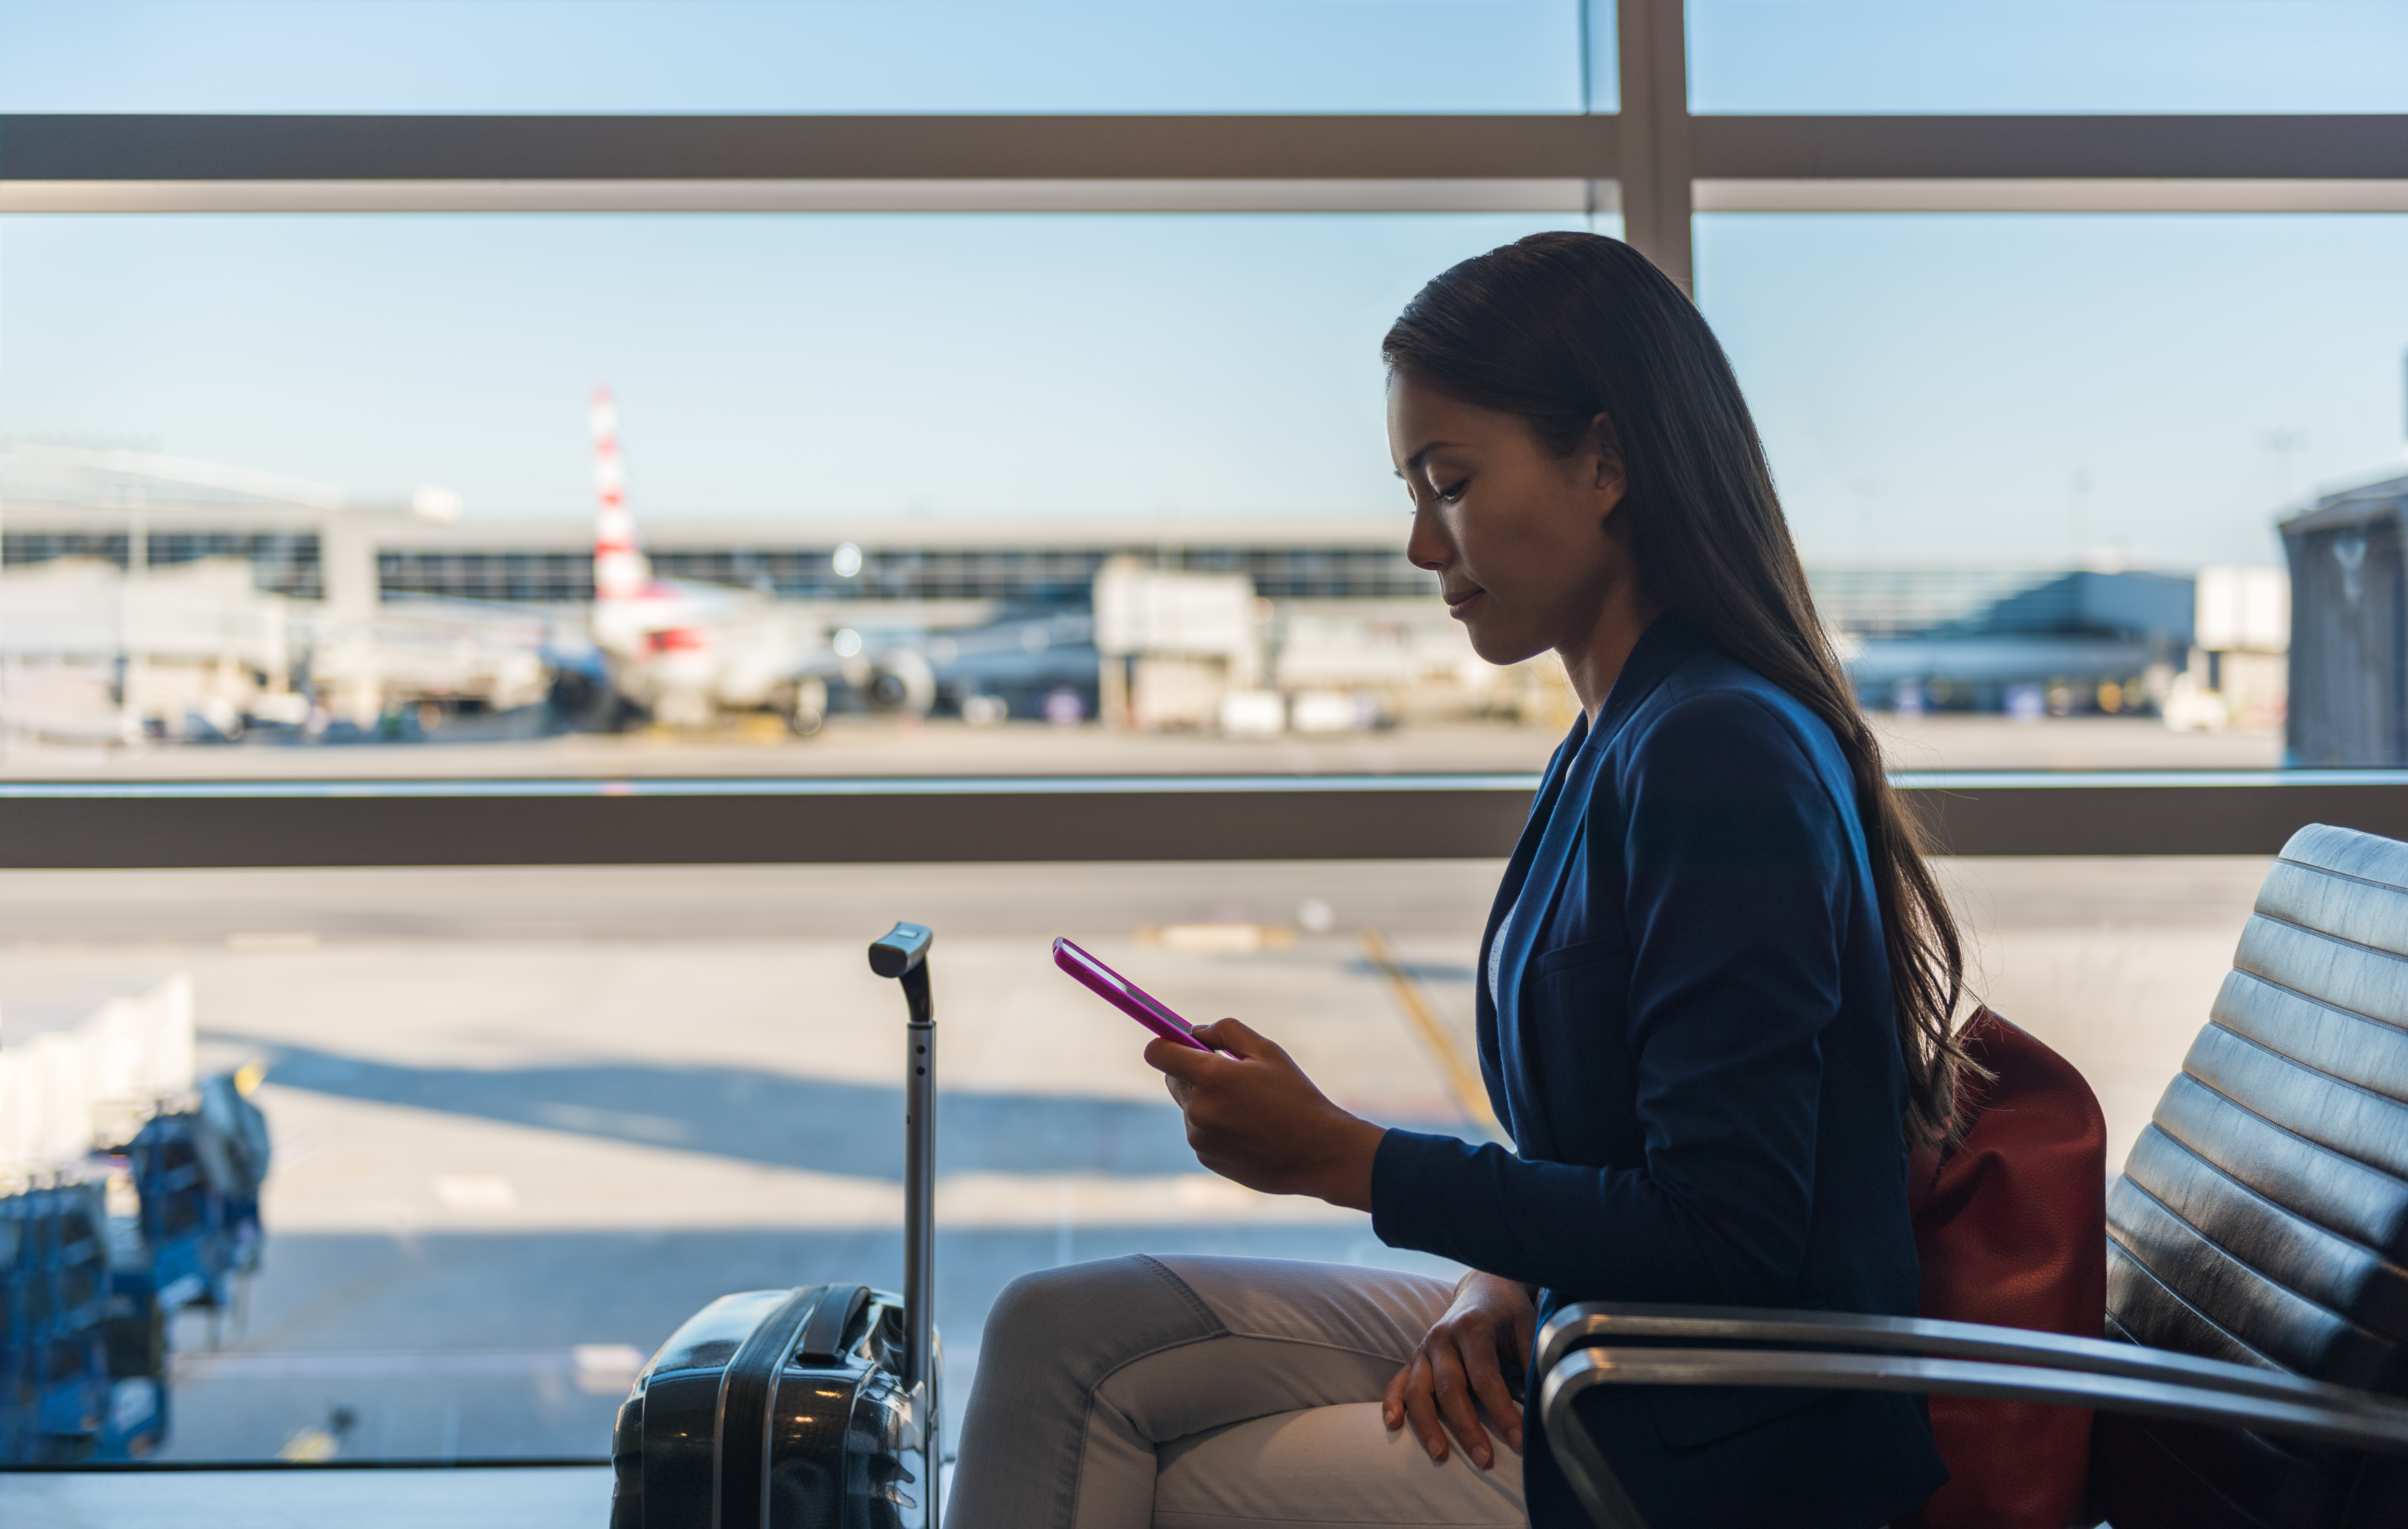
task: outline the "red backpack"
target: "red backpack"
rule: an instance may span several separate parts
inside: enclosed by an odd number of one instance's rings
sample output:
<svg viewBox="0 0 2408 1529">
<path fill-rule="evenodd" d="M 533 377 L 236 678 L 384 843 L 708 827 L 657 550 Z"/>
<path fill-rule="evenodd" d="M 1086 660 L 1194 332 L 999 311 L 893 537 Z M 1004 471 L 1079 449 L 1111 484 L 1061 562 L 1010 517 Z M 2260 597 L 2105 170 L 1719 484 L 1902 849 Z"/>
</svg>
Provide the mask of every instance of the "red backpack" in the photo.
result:
<svg viewBox="0 0 2408 1529">
<path fill-rule="evenodd" d="M 2101 1336 L 2105 1310 L 2104 1121 L 2082 1074 L 2036 1039 L 1985 1009 L 1976 1011 L 1960 1036 L 1968 1051 L 1996 1076 L 1988 1081 L 1968 1079 L 1956 1096 L 1963 1137 L 1943 1152 L 1917 1152 L 1911 1166 L 1910 1205 L 1921 1269 L 1920 1313 L 1924 1318 L 2004 1325 L 2093 1338 Z M 1929 1402 L 1931 1430 L 1952 1479 L 1902 1524 L 1917 1529 L 2060 1529 L 2094 1522 L 2083 1512 L 2091 1423 L 2088 1411 L 2027 1403 L 1935 1396 Z"/>
</svg>

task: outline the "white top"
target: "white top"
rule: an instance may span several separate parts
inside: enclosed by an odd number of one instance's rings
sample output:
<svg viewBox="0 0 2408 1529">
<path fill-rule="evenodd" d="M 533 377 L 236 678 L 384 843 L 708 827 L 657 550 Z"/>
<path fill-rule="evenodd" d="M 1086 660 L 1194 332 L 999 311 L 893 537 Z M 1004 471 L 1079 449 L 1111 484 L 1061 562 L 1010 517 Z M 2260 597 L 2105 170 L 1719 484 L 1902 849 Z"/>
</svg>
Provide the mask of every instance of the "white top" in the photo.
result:
<svg viewBox="0 0 2408 1529">
<path fill-rule="evenodd" d="M 1500 971 L 1501 956 L 1518 909 L 1519 898 L 1518 893 L 1515 903 L 1510 907 L 1500 920 L 1489 948 L 1485 974 L 1492 1008 L 1501 1009 L 1500 988 Z"/>
</svg>

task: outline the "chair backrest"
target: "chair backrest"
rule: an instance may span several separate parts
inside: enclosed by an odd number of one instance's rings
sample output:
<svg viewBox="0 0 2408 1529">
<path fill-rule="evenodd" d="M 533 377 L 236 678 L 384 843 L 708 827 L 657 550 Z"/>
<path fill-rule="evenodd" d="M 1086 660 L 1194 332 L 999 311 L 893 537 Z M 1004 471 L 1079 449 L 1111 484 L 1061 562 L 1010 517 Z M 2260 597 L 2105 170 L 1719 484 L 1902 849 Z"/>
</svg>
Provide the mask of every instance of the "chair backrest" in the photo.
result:
<svg viewBox="0 0 2408 1529">
<path fill-rule="evenodd" d="M 2408 1392 L 2408 845 L 2337 827 L 2311 826 L 2294 835 L 2264 883 L 2212 1013 L 2108 1194 L 2108 1331 L 2137 1342 L 2390 1393 Z M 2118 1529 L 2157 1524 L 2351 1525 L 2408 1522 L 2408 1485 L 2398 1466 L 2246 1436 L 2102 1418 L 2094 1458 L 2093 1491 Z"/>
</svg>

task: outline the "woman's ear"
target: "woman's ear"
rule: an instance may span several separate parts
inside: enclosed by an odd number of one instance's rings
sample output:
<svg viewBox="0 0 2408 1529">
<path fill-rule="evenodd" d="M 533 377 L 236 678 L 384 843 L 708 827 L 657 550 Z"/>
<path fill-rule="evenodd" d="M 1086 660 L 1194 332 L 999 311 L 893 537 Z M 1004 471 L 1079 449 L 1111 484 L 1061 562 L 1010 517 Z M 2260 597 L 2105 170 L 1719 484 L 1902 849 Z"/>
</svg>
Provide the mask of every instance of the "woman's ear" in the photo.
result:
<svg viewBox="0 0 2408 1529">
<path fill-rule="evenodd" d="M 1584 450 L 1591 464 L 1594 489 L 1608 501 L 1603 507 L 1603 513 L 1610 513 L 1627 491 L 1627 472 L 1618 436 L 1608 417 L 1601 412 L 1591 420 Z"/>
</svg>

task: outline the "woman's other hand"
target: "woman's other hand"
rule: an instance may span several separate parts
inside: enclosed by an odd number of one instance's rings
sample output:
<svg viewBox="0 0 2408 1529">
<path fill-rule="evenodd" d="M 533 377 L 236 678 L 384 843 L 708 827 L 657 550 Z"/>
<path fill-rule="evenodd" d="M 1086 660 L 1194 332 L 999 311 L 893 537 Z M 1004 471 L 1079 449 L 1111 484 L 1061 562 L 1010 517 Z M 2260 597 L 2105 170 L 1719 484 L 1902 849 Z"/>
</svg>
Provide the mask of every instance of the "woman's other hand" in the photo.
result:
<svg viewBox="0 0 2408 1529">
<path fill-rule="evenodd" d="M 1245 1186 L 1264 1193 L 1310 1194 L 1354 1209 L 1369 1210 L 1372 1161 L 1384 1130 L 1341 1110 L 1319 1091 L 1283 1049 L 1231 1018 L 1196 1029 L 1196 1035 L 1227 1056 L 1201 1051 L 1158 1037 L 1147 1045 L 1144 1060 L 1166 1076 L 1170 1094 L 1185 1117 L 1187 1138 L 1203 1166 Z"/>
<path fill-rule="evenodd" d="M 1459 1282 L 1454 1302 L 1389 1385 L 1383 1404 L 1383 1421 L 1391 1432 L 1408 1423 L 1434 1462 L 1446 1459 L 1450 1431 L 1481 1469 L 1493 1465 L 1493 1451 L 1483 1416 L 1518 1454 L 1523 1450 L 1523 1416 L 1516 1387 L 1507 1378 L 1524 1365 L 1533 1340 L 1535 1308 L 1528 1289 L 1518 1283 L 1474 1270 Z"/>
</svg>

